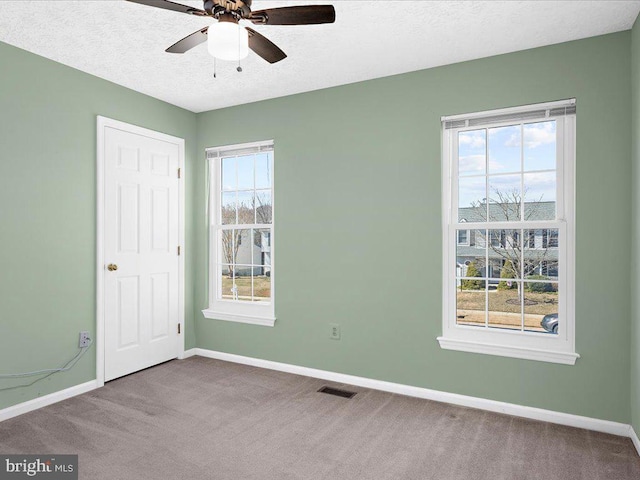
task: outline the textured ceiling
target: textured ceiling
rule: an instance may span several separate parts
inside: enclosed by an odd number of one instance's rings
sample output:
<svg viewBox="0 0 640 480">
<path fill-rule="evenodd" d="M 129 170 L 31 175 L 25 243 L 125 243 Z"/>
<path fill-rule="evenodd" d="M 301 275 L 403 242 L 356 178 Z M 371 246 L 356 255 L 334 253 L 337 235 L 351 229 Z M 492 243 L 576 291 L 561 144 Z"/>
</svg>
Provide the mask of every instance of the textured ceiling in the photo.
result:
<svg viewBox="0 0 640 480">
<path fill-rule="evenodd" d="M 336 24 L 313 26 L 253 26 L 283 49 L 289 57 L 273 66 L 251 53 L 242 63 L 243 73 L 237 73 L 235 63 L 218 62 L 218 78 L 213 79 L 213 61 L 203 44 L 183 55 L 167 54 L 163 50 L 183 37 L 207 25 L 210 20 L 121 1 L 8 1 L 0 1 L 0 40 L 59 62 L 179 106 L 198 112 L 318 89 L 561 42 L 630 29 L 640 10 L 640 0 L 628 1 L 385 1 L 314 0 L 286 1 L 253 0 L 253 10 L 288 5 L 332 3 L 336 6 Z M 202 1 L 181 2 L 201 9 Z"/>
</svg>

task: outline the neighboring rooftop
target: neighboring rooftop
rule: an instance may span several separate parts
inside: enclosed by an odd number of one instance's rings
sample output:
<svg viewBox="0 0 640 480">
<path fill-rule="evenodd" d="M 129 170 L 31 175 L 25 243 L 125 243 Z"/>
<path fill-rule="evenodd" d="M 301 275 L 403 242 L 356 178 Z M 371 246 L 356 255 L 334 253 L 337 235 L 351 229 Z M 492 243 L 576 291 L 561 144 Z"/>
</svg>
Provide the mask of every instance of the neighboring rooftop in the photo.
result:
<svg viewBox="0 0 640 480">
<path fill-rule="evenodd" d="M 460 221 L 472 223 L 476 222 L 497 221 L 519 221 L 519 215 L 520 203 L 489 203 L 487 218 L 486 203 L 481 206 L 459 208 L 459 217 Z M 554 220 L 556 216 L 556 202 L 547 201 L 543 202 L 525 202 L 524 207 L 524 216 L 526 221 Z"/>
</svg>

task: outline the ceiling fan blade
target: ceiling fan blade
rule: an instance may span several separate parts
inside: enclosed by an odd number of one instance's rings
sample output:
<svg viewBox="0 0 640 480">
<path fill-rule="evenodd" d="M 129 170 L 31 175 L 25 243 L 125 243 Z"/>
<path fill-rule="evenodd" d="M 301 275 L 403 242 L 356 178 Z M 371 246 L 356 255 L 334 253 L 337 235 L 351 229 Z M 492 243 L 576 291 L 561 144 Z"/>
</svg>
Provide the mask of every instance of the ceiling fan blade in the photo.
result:
<svg viewBox="0 0 640 480">
<path fill-rule="evenodd" d="M 159 8 L 193 15 L 202 16 L 206 16 L 208 15 L 206 11 L 195 8 L 189 6 L 176 3 L 166 0 L 126 0 L 130 2 Z"/>
<path fill-rule="evenodd" d="M 268 39 L 251 28 L 245 27 L 249 34 L 249 48 L 265 60 L 272 64 L 282 60 L 288 56 L 281 50 L 281 49 Z"/>
<path fill-rule="evenodd" d="M 280 25 L 302 25 L 332 23 L 335 22 L 335 8 L 331 5 L 311 5 L 307 6 L 297 6 L 268 9 L 253 12 L 248 19 L 257 24 Z"/>
<path fill-rule="evenodd" d="M 206 42 L 208 37 L 207 33 L 209 26 L 195 32 L 180 40 L 168 48 L 167 47 L 166 52 L 171 53 L 177 53 L 182 54 L 200 44 Z"/>
</svg>

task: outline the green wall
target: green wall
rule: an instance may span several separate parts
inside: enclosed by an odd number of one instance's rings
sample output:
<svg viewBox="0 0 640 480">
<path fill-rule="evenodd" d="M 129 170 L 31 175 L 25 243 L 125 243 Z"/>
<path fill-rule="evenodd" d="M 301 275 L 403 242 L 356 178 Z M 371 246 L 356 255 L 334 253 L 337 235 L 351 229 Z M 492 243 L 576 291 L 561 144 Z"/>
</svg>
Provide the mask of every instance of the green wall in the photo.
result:
<svg viewBox="0 0 640 480">
<path fill-rule="evenodd" d="M 632 313 L 631 320 L 632 324 L 631 347 L 631 410 L 632 424 L 636 433 L 640 435 L 640 288 L 640 184 L 640 16 L 633 25 L 631 45 L 632 54 L 632 135 L 633 149 L 632 154 L 633 184 L 633 217 L 632 268 L 631 285 Z"/>
<path fill-rule="evenodd" d="M 79 330 L 88 330 L 95 335 L 96 171 L 96 115 L 102 115 L 185 138 L 187 147 L 187 171 L 193 169 L 196 157 L 196 115 L 192 113 L 5 44 L 0 43 L 0 143 L 2 147 L 0 165 L 0 374 L 62 366 L 76 353 Z M 0 408 L 95 379 L 95 350 L 91 350 L 71 371 L 54 375 L 27 388 L 0 391 Z M 192 200 L 187 198 L 187 270 L 192 272 Z M 187 295 L 187 346 L 195 345 L 192 295 Z M 15 380 L 0 380 L 0 389 L 18 384 Z M 187 292 L 193 292 L 192 275 L 186 283 Z M 187 187 L 193 191 L 192 176 Z"/>
<path fill-rule="evenodd" d="M 206 147 L 270 139 L 275 139 L 276 292 L 276 324 L 273 328 L 204 319 L 198 310 L 207 307 L 207 232 L 205 220 L 205 161 L 197 160 L 194 214 L 197 258 L 194 283 L 198 347 L 215 350 L 627 423 L 630 419 L 630 273 L 631 219 L 630 32 L 620 33 L 198 114 L 198 153 Z M 442 265 L 441 258 L 440 116 L 559 99 L 577 97 L 577 270 L 576 301 L 578 363 L 570 366 L 441 350 L 435 338 L 441 334 Z M 329 322 L 341 324 L 342 340 L 329 340 Z"/>
</svg>

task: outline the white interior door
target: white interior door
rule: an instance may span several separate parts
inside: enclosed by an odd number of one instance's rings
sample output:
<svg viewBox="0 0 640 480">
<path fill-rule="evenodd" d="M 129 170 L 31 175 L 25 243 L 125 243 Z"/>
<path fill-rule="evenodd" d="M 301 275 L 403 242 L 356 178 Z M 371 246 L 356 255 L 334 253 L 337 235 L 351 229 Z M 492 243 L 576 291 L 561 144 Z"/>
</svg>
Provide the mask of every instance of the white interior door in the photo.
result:
<svg viewBox="0 0 640 480">
<path fill-rule="evenodd" d="M 179 181 L 182 144 L 154 137 L 136 130 L 103 125 L 104 157 L 103 281 L 104 295 L 104 379 L 107 381 L 177 357 L 180 353 L 179 342 L 181 336 L 180 291 L 180 192 Z"/>
</svg>

